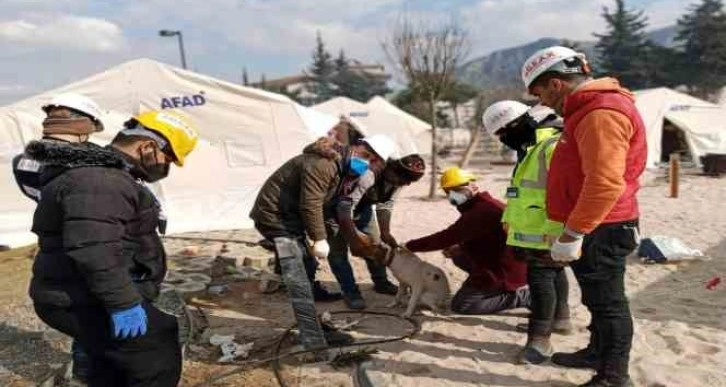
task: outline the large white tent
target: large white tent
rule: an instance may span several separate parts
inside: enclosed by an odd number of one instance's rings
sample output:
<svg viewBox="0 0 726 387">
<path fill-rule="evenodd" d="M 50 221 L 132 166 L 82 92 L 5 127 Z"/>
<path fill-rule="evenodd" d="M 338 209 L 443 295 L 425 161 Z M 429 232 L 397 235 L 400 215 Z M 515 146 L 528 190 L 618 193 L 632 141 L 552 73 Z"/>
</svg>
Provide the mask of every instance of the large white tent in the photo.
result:
<svg viewBox="0 0 726 387">
<path fill-rule="evenodd" d="M 676 91 L 668 88 L 654 88 L 636 92 L 636 105 L 644 121 L 647 131 L 648 154 L 647 167 L 655 167 L 660 162 L 662 150 L 662 140 L 664 119 L 669 121 L 683 131 L 691 154 L 696 163 L 700 163 L 699 157 L 709 153 L 726 153 L 726 109 L 717 105 Z"/>
<path fill-rule="evenodd" d="M 335 97 L 325 102 L 312 106 L 313 109 L 323 113 L 340 117 L 344 116 L 349 118 L 362 127 L 365 135 L 380 134 L 388 135 L 397 145 L 397 156 L 413 153 L 430 154 L 430 140 L 426 149 L 421 149 L 417 141 L 418 129 L 408 124 L 406 118 L 363 103 L 358 102 L 346 97 Z"/>
<path fill-rule="evenodd" d="M 399 108 L 384 98 L 379 96 L 375 96 L 369 100 L 366 104 L 372 111 L 377 112 L 382 111 L 401 118 L 401 123 L 405 126 L 407 131 L 411 134 L 421 154 L 431 154 L 431 125 L 424 121 Z"/>
<path fill-rule="evenodd" d="M 287 159 L 300 152 L 304 145 L 327 131 L 337 122 L 337 118 L 301 106 L 284 96 L 237 85 L 147 59 L 131 61 L 71 84 L 27 99 L 0 109 L 0 244 L 14 245 L 34 241 L 29 231 L 35 204 L 22 196 L 13 179 L 10 165 L 12 157 L 20 152 L 29 141 L 40 137 L 43 114 L 39 107 L 61 92 L 81 93 L 93 99 L 110 112 L 104 119 L 106 130 L 96 136 L 94 141 L 104 144 L 111 140 L 126 119 L 147 109 L 175 108 L 190 116 L 199 128 L 201 142 L 182 168 L 172 167 L 170 177 L 151 186 L 164 204 L 169 218 L 168 233 L 251 227 L 248 215 L 259 188 L 270 174 Z"/>
</svg>

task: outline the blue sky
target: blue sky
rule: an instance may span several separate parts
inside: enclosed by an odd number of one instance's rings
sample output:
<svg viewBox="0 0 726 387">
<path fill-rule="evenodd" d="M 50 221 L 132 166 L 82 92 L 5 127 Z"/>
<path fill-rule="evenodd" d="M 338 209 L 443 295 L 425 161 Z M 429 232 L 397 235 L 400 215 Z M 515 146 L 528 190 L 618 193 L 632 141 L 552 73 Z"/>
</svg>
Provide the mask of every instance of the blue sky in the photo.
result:
<svg viewBox="0 0 726 387">
<path fill-rule="evenodd" d="M 470 57 L 478 57 L 496 49 L 525 43 L 543 37 L 578 39 L 592 39 L 592 33 L 602 31 L 604 24 L 600 15 L 603 6 L 613 6 L 613 0 L 273 0 L 1 0 L 0 10 L 0 105 L 82 78 L 129 59 L 145 56 L 179 66 L 179 55 L 175 39 L 158 37 L 158 29 L 178 29 L 183 30 L 189 68 L 234 82 L 240 82 L 242 68 L 247 67 L 253 82 L 264 73 L 268 79 L 298 72 L 308 64 L 318 30 L 332 53 L 344 48 L 349 57 L 389 65 L 380 45 L 390 34 L 396 19 L 405 11 L 421 20 L 453 19 L 468 32 L 472 45 Z M 627 6 L 644 10 L 655 28 L 673 24 L 693 0 L 626 0 Z"/>
</svg>

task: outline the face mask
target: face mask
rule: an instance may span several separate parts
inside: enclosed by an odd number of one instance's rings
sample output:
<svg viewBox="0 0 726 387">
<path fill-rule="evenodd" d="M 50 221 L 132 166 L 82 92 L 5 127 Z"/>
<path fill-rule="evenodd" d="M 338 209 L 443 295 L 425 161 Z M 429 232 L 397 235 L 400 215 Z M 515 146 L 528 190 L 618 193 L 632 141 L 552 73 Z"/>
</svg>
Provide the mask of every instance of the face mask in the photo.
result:
<svg viewBox="0 0 726 387">
<path fill-rule="evenodd" d="M 165 163 L 161 163 L 157 162 L 156 152 L 157 152 L 156 148 L 152 151 L 140 151 L 140 159 L 139 163 L 131 172 L 134 176 L 147 182 L 152 183 L 167 177 L 169 173 L 170 165 Z"/>
<path fill-rule="evenodd" d="M 503 132 L 499 138 L 501 142 L 511 149 L 518 150 L 524 150 L 528 146 L 534 144 L 536 141 L 536 121 L 529 119 L 524 119 L 523 121 L 516 125 L 503 131 Z"/>
<path fill-rule="evenodd" d="M 450 191 L 448 195 L 448 199 L 450 203 L 451 204 L 458 207 L 459 206 L 467 202 L 469 198 L 468 197 L 465 193 L 456 191 Z"/>
<path fill-rule="evenodd" d="M 368 170 L 369 166 L 369 161 L 358 157 L 352 156 L 349 162 L 349 167 L 352 173 L 357 176 L 361 176 Z"/>
</svg>

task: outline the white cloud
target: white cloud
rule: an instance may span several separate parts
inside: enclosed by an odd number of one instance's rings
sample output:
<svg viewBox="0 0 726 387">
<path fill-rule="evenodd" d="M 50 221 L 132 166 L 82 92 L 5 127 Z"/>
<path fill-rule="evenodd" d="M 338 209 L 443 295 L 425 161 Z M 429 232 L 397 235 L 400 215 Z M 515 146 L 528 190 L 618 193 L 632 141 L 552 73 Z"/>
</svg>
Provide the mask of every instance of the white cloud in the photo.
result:
<svg viewBox="0 0 726 387">
<path fill-rule="evenodd" d="M 85 51 L 100 52 L 114 52 L 124 47 L 124 39 L 121 28 L 117 25 L 104 19 L 71 15 L 52 16 L 48 15 L 31 21 L 22 19 L 0 22 L 0 39 L 10 43 L 27 44 L 43 47 L 68 48 Z"/>
</svg>

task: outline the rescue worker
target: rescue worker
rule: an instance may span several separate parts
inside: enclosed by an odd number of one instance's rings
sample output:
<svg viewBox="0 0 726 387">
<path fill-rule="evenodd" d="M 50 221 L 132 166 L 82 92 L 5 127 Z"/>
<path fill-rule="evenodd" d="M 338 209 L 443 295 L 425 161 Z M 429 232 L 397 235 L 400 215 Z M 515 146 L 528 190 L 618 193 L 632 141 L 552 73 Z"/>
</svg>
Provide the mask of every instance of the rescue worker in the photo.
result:
<svg viewBox="0 0 726 387">
<path fill-rule="evenodd" d="M 505 310 L 529 306 L 529 290 L 526 284 L 526 263 L 515 260 L 506 244 L 507 237 L 501 225 L 504 204 L 499 201 L 486 192 L 481 192 L 476 184 L 474 175 L 457 167 L 451 167 L 444 171 L 440 181 L 441 188 L 446 192 L 449 201 L 461 214 L 458 220 L 447 228 L 434 234 L 406 242 L 404 247 L 413 252 L 422 252 L 442 250 L 446 257 L 452 259 L 455 265 L 469 274 L 462 286 L 453 297 L 451 307 L 453 312 L 461 314 L 492 314 Z"/>
<path fill-rule="evenodd" d="M 104 127 L 101 119 L 102 111 L 96 102 L 85 96 L 73 93 L 65 93 L 53 97 L 50 102 L 41 108 L 47 116 L 42 123 L 42 137 L 40 141 L 64 143 L 69 145 L 73 144 L 81 146 L 99 147 L 87 141 L 92 133 L 103 131 Z M 22 153 L 13 158 L 12 166 L 15 179 L 22 193 L 30 199 L 38 203 L 42 186 L 40 179 L 44 170 L 44 166 L 26 154 Z M 73 341 L 71 346 L 72 360 L 72 377 L 82 382 L 87 382 L 89 369 L 88 358 L 82 347 L 77 341 Z"/>
<path fill-rule="evenodd" d="M 531 312 L 527 327 L 528 338 L 525 347 L 518 355 L 519 363 L 541 364 L 551 355 L 552 349 L 550 338 L 552 332 L 570 333 L 572 329 L 568 300 L 569 287 L 563 264 L 552 260 L 549 250 L 550 241 L 562 232 L 563 224 L 547 220 L 545 193 L 549 162 L 562 128 L 562 121 L 554 114 L 547 115 L 540 123 L 533 117 L 528 106 L 520 102 L 504 100 L 493 104 L 483 113 L 483 124 L 488 132 L 498 137 L 502 143 L 517 152 L 518 158 L 511 183 L 506 192 L 507 202 L 502 221 L 507 232 L 507 244 L 511 246 L 515 258 L 527 263 L 527 282 L 529 286 L 531 299 L 530 308 Z"/>
<path fill-rule="evenodd" d="M 102 112 L 99 106 L 92 100 L 82 95 L 73 93 L 66 93 L 55 96 L 48 104 L 42 106 L 42 110 L 46 113 L 46 117 L 42 123 L 42 141 L 60 142 L 74 144 L 80 144 L 91 146 L 96 145 L 86 142 L 92 133 L 103 131 L 104 127 L 101 120 Z M 42 173 L 43 166 L 24 153 L 14 156 L 12 163 L 13 173 L 22 193 L 33 201 L 38 202 L 42 186 L 38 180 Z"/>
<path fill-rule="evenodd" d="M 588 347 L 574 353 L 554 353 L 552 361 L 563 366 L 596 368 L 597 374 L 585 386 L 632 386 L 627 369 L 633 334 L 633 321 L 624 287 L 625 257 L 636 248 L 639 241 L 638 230 L 639 209 L 636 196 L 639 189 L 639 178 L 644 169 L 647 153 L 644 124 L 635 106 L 633 94 L 612 78 L 593 79 L 585 56 L 568 48 L 556 46 L 538 51 L 525 61 L 521 72 L 525 87 L 545 105 L 555 110 L 564 120 L 564 130 L 552 157 L 547 183 L 546 204 L 549 219 L 565 224 L 564 232 L 552 243 L 551 252 L 553 260 L 570 264 L 582 289 L 582 301 L 591 313 L 591 337 Z"/>
<path fill-rule="evenodd" d="M 382 143 L 371 137 L 353 145 L 346 146 L 333 139 L 324 137 L 304 149 L 301 155 L 295 156 L 284 164 L 267 179 L 260 191 L 250 214 L 256 228 L 266 239 L 274 242 L 276 258 L 279 263 L 283 280 L 291 300 L 300 333 L 301 344 L 308 349 L 325 349 L 329 342 L 350 342 L 350 336 L 329 332 L 325 335 L 317 318 L 311 286 L 317 283 L 315 279 L 316 263 L 311 256 L 326 260 L 330 251 L 324 219 L 334 217 L 336 199 L 341 193 L 352 189 L 363 175 L 382 168 L 392 149 L 378 146 Z M 355 240 L 354 248 L 361 247 L 363 241 Z"/>
<path fill-rule="evenodd" d="M 391 223 L 394 201 L 401 188 L 419 180 L 425 172 L 425 161 L 417 154 L 413 154 L 397 159 L 389 159 L 382 172 L 376 176 L 364 175 L 358 185 L 350 194 L 341 196 L 338 201 L 336 219 L 326 222 L 328 226 L 328 240 L 331 246 L 331 251 L 328 258 L 331 269 L 341 287 L 346 305 L 351 309 L 365 309 L 366 305 L 357 285 L 349 259 L 347 238 L 354 238 L 357 231 L 369 236 L 372 244 L 376 245 L 382 242 L 391 247 L 396 247 L 398 243 L 391 233 Z M 388 279 L 386 266 L 376 261 L 373 257 L 363 256 L 374 285 L 374 291 L 381 294 L 395 295 L 399 288 Z M 375 178 L 375 183 L 369 180 Z M 375 215 L 373 210 L 375 204 Z"/>
<path fill-rule="evenodd" d="M 197 134 L 184 117 L 175 113 L 149 111 L 131 119 L 107 148 L 73 146 L 62 143 L 42 141 L 31 142 L 26 149 L 26 154 L 46 166 L 40 179 L 43 186 L 31 229 L 39 237 L 39 251 L 34 261 L 30 292 L 36 312 L 42 321 L 80 342 L 90 358 L 89 386 L 177 386 L 181 373 L 181 356 L 176 318 L 160 311 L 150 303 L 159 293 L 166 271 L 166 258 L 163 246 L 156 231 L 159 221 L 159 205 L 154 196 L 140 181 L 151 183 L 167 177 L 172 162 L 181 167 L 197 143 Z"/>
</svg>

